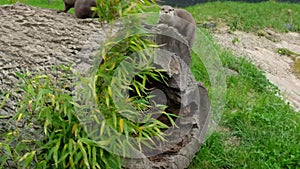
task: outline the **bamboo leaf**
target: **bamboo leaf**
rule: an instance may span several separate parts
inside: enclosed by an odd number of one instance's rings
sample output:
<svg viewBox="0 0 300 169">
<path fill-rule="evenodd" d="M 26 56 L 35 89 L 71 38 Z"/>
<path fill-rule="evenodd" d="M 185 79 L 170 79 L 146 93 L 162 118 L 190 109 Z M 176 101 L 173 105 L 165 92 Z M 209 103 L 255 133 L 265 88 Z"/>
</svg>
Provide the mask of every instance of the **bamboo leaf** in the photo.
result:
<svg viewBox="0 0 300 169">
<path fill-rule="evenodd" d="M 96 147 L 93 146 L 92 149 L 92 168 L 95 169 L 96 169 L 97 165 L 97 151 Z"/>
<path fill-rule="evenodd" d="M 9 145 L 8 145 L 4 143 L 1 143 L 0 141 L 0 149 L 3 147 L 6 152 L 7 154 L 8 152 L 9 157 L 12 157 L 11 149 L 10 149 Z"/>
<path fill-rule="evenodd" d="M 53 154 L 53 158 L 55 163 L 55 166 L 58 167 L 58 155 L 60 144 L 60 140 L 58 140 L 54 148 Z"/>
<path fill-rule="evenodd" d="M 83 156 L 84 163 L 87 168 L 90 169 L 90 167 L 88 159 L 87 154 L 83 146 L 81 141 L 80 140 L 76 143 L 78 143 L 78 146 L 81 151 L 81 152 Z"/>
<path fill-rule="evenodd" d="M 124 119 L 121 118 L 119 121 L 120 131 L 120 133 L 123 133 L 124 129 Z"/>
<path fill-rule="evenodd" d="M 0 105 L 0 109 L 2 109 L 10 95 L 8 92 L 4 97 L 4 98 L 1 103 Z"/>
<path fill-rule="evenodd" d="M 36 151 L 33 151 L 31 152 L 24 153 L 26 154 L 20 158 L 19 161 L 20 162 L 24 162 L 23 167 L 24 165 L 24 168 L 30 167 L 29 166 L 33 158 L 36 153 Z"/>
</svg>

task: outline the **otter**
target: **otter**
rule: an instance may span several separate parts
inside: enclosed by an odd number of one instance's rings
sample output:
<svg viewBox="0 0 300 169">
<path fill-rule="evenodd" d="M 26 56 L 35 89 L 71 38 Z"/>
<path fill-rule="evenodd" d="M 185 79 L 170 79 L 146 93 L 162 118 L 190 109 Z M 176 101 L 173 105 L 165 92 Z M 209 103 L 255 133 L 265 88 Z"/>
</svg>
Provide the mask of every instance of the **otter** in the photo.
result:
<svg viewBox="0 0 300 169">
<path fill-rule="evenodd" d="M 63 0 L 65 6 L 64 10 L 58 12 L 67 12 L 69 9 L 74 7 L 75 15 L 78 18 L 84 19 L 85 18 L 97 17 L 97 15 L 94 16 L 94 12 L 91 9 L 91 7 L 96 7 L 96 0 Z"/>
<path fill-rule="evenodd" d="M 194 41 L 195 33 L 195 29 L 196 23 L 192 15 L 187 11 L 183 9 L 174 9 L 173 7 L 166 5 L 162 6 L 161 5 L 160 15 L 159 19 L 158 24 L 165 24 L 169 26 L 174 27 L 181 35 L 185 37 L 188 43 L 190 49 L 191 49 Z"/>
<path fill-rule="evenodd" d="M 97 6 L 96 4 L 96 0 L 76 0 L 74 8 L 75 9 L 75 13 L 76 17 L 81 18 L 86 18 L 97 17 L 97 15 L 94 15 L 94 11 L 91 10 L 91 7 L 95 7 Z"/>
<path fill-rule="evenodd" d="M 64 10 L 57 11 L 60 12 L 65 12 L 65 13 L 70 9 L 74 7 L 75 3 L 76 0 L 63 0 L 65 7 L 64 5 Z"/>
</svg>

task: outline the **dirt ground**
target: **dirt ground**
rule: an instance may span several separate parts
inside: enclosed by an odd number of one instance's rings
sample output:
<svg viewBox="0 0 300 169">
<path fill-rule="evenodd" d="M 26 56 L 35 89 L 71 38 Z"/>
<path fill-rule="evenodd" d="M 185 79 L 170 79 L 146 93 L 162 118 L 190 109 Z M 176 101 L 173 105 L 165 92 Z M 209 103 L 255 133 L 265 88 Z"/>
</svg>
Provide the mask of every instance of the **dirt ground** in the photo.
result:
<svg viewBox="0 0 300 169">
<path fill-rule="evenodd" d="M 54 10 L 37 8 L 21 4 L 16 4 L 12 6 L 8 5 L 0 6 L 0 95 L 8 91 L 11 91 L 19 79 L 15 76 L 15 72 L 24 72 L 29 71 L 33 74 L 39 72 L 49 74 L 54 65 L 71 65 L 78 64 L 82 59 L 78 53 L 82 51 L 84 44 L 88 41 L 91 34 L 100 30 L 101 26 L 97 20 L 87 19 L 83 20 L 75 18 L 73 15 L 64 13 L 58 13 Z M 5 106 L 4 111 L 0 109 L 0 115 L 5 116 L 11 116 L 10 112 L 14 112 L 14 106 L 16 103 L 14 99 L 12 99 L 7 103 L 11 106 Z"/>
<path fill-rule="evenodd" d="M 244 57 L 248 58 L 253 63 L 258 66 L 258 68 L 264 71 L 266 76 L 270 82 L 276 85 L 280 89 L 282 97 L 294 107 L 296 111 L 300 111 L 300 80 L 293 72 L 293 66 L 294 62 L 291 57 L 285 56 L 280 55 L 277 51 L 278 48 L 285 48 L 295 53 L 300 54 L 300 34 L 295 32 L 281 33 L 277 33 L 273 31 L 269 30 L 262 31 L 261 34 L 264 36 L 258 36 L 258 34 L 253 33 L 249 33 L 238 31 L 231 32 L 226 28 L 217 30 L 214 34 L 215 42 L 220 45 L 224 48 L 232 50 L 237 56 Z"/>
<path fill-rule="evenodd" d="M 15 114 L 18 101 L 23 97 L 20 93 L 15 91 L 16 86 L 20 84 L 20 79 L 15 75 L 15 71 L 24 73 L 28 71 L 32 74 L 46 74 L 52 77 L 60 77 L 62 72 L 59 68 L 62 65 L 69 66 L 73 65 L 86 67 L 92 65 L 92 52 L 96 50 L 100 42 L 108 31 L 103 31 L 103 29 L 109 30 L 102 26 L 97 20 L 89 19 L 77 19 L 71 14 L 63 13 L 59 13 L 55 10 L 37 8 L 17 3 L 13 5 L 6 5 L 0 6 L 0 105 L 4 98 L 4 94 L 11 93 L 11 95 L 4 106 L 0 110 L 0 134 L 6 131 L 10 128 L 14 128 L 9 119 Z M 59 67 L 55 74 L 52 73 L 55 66 Z M 95 31 L 97 35 L 94 38 Z"/>
</svg>

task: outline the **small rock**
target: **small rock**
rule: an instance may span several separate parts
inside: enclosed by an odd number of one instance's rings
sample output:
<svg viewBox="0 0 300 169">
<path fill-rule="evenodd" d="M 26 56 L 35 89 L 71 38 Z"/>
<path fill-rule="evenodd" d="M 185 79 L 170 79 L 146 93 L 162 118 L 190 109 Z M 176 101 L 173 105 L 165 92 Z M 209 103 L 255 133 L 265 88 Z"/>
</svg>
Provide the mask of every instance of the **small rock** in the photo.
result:
<svg viewBox="0 0 300 169">
<path fill-rule="evenodd" d="M 293 24 L 289 23 L 285 23 L 287 24 L 284 24 L 284 27 L 289 31 L 291 31 L 293 28 Z"/>
<path fill-rule="evenodd" d="M 216 28 L 216 24 L 211 22 L 207 22 L 203 24 L 203 27 L 206 28 L 210 28 L 211 29 Z"/>
</svg>

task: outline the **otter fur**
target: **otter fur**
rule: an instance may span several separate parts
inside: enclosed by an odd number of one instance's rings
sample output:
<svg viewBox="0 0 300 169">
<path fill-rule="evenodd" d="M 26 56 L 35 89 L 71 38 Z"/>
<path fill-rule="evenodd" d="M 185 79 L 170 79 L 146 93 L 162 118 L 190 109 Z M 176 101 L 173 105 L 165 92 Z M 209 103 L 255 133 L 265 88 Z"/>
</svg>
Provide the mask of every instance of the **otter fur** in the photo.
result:
<svg viewBox="0 0 300 169">
<path fill-rule="evenodd" d="M 170 6 L 166 5 L 162 6 L 161 7 L 160 13 L 160 17 L 158 23 L 159 24 L 165 24 L 176 29 L 181 35 L 185 37 L 188 43 L 190 49 L 191 47 L 192 49 L 193 41 L 194 43 L 195 31 L 196 23 L 192 15 L 187 11 L 183 9 L 176 9 Z"/>
<path fill-rule="evenodd" d="M 91 7 L 96 7 L 96 0 L 63 0 L 65 6 L 64 10 L 58 12 L 67 12 L 69 9 L 74 7 L 75 15 L 78 18 L 84 19 L 85 18 L 97 17 L 97 15 L 93 16 L 94 12 L 91 9 Z"/>
</svg>

